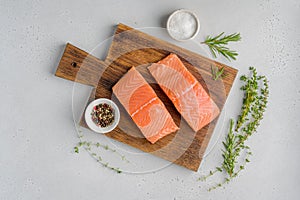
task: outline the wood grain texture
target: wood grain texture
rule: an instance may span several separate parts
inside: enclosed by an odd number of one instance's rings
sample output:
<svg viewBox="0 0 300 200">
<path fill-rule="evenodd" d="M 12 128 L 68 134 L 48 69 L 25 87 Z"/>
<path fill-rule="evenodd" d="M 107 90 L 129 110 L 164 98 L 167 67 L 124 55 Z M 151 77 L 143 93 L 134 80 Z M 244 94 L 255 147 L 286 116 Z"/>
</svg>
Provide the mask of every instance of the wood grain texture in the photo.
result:
<svg viewBox="0 0 300 200">
<path fill-rule="evenodd" d="M 147 69 L 149 65 L 162 59 L 171 53 L 177 54 L 191 73 L 195 76 L 218 106 L 221 111 L 237 74 L 237 70 L 225 65 L 202 56 L 198 54 L 161 40 L 131 28 L 122 24 L 118 24 L 114 37 L 107 56 L 104 62 L 69 44 L 67 46 L 64 54 L 57 70 L 56 75 L 63 78 L 81 83 L 96 86 L 90 97 L 90 101 L 99 98 L 110 98 L 118 104 L 121 112 L 121 119 L 118 127 L 111 132 L 105 135 L 109 137 L 139 149 L 143 151 L 148 152 L 192 170 L 197 171 L 210 138 L 218 119 L 216 119 L 196 133 L 193 131 L 181 117 L 171 102 L 157 84 Z M 152 144 L 145 139 L 130 117 L 114 95 L 112 93 L 112 86 L 133 66 L 136 68 L 153 88 L 159 97 L 165 104 L 174 119 L 175 123 L 180 127 L 180 130 L 167 136 Z M 214 81 L 211 77 L 211 66 L 224 67 L 224 72 L 227 76 L 222 80 Z M 74 61 L 80 63 L 76 69 L 69 64 Z M 83 117 L 81 125 L 86 127 Z M 88 62 L 82 62 L 83 59 L 88 59 Z"/>
<path fill-rule="evenodd" d="M 98 83 L 100 77 L 99 76 L 103 71 L 106 67 L 106 64 L 101 60 L 76 47 L 69 43 L 66 44 L 65 50 L 56 71 L 55 75 L 62 78 L 69 80 L 96 87 Z"/>
</svg>

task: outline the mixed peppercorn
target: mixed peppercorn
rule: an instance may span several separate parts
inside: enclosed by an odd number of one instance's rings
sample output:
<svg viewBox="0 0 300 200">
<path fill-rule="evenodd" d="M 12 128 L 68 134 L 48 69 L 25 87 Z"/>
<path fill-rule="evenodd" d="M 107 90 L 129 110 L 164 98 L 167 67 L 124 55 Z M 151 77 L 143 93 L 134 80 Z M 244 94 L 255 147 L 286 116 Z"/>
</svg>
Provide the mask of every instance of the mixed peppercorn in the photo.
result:
<svg viewBox="0 0 300 200">
<path fill-rule="evenodd" d="M 94 107 L 91 114 L 92 120 L 96 125 L 103 128 L 108 126 L 112 124 L 114 121 L 114 112 L 113 108 L 109 105 L 105 103 L 102 103 L 95 106 Z"/>
</svg>

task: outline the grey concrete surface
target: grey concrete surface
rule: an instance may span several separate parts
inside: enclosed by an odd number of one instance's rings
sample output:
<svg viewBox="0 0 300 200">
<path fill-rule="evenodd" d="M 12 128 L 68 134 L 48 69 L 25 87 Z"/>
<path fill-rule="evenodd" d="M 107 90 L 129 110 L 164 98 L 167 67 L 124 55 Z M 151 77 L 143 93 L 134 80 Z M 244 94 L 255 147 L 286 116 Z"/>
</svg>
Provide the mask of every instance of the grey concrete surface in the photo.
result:
<svg viewBox="0 0 300 200">
<path fill-rule="evenodd" d="M 31 1 L 27 0 L 22 1 L 0 0 L 0 177 L 0 200 L 33 199 L 153 199 L 227 199 L 266 200 L 299 199 L 300 177 L 300 103 L 300 2 L 295 0 L 280 1 L 270 0 L 241 1 L 231 0 L 220 1 L 212 0 L 163 1 L 159 0 L 146 1 L 142 0 L 61 1 L 57 0 L 46 1 L 38 0 Z M 74 154 L 73 147 L 78 142 L 71 108 L 73 83 L 55 77 L 54 73 L 67 40 L 88 51 L 112 34 L 113 26 L 121 22 L 137 28 L 150 27 L 164 27 L 168 15 L 173 11 L 180 8 L 190 9 L 198 15 L 201 22 L 201 30 L 195 41 L 200 41 L 208 34 L 217 34 L 223 31 L 227 33 L 240 32 L 242 36 L 242 42 L 230 46 L 240 53 L 237 61 L 229 62 L 220 56 L 217 60 L 239 69 L 239 75 L 248 73 L 248 66 L 256 66 L 259 72 L 266 75 L 270 81 L 270 100 L 267 111 L 257 134 L 253 135 L 248 144 L 252 147 L 253 155 L 249 164 L 239 177 L 223 188 L 208 193 L 204 188 L 212 182 L 201 183 L 196 181 L 200 174 L 207 172 L 221 162 L 220 150 L 222 146 L 220 139 L 205 160 L 197 173 L 172 165 L 160 171 L 141 175 L 117 174 L 102 167 L 85 152 Z M 238 114 L 241 104 L 240 82 L 236 80 L 225 107 L 226 111 L 225 122 Z M 226 122 L 221 140 L 226 132 Z"/>
</svg>

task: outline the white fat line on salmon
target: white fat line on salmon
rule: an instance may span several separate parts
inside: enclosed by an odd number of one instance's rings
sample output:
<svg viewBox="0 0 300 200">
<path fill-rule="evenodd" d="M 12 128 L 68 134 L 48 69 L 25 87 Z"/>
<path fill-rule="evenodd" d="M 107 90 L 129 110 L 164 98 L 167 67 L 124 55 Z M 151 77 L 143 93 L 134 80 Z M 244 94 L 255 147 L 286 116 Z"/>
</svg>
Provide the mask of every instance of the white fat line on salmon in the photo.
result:
<svg viewBox="0 0 300 200">
<path fill-rule="evenodd" d="M 188 87 L 180 94 L 175 94 L 176 97 L 173 99 L 178 99 L 182 96 L 184 95 L 192 89 L 194 88 L 194 87 L 197 83 L 196 79 L 195 82 Z M 176 71 L 174 72 L 179 73 L 180 78 L 181 78 L 187 82 L 187 81 L 183 76 L 181 73 L 174 69 L 168 66 L 171 60 L 175 59 L 173 57 L 169 60 L 167 60 L 167 64 L 159 64 L 165 67 L 170 69 L 172 71 Z M 170 87 L 166 86 L 164 86 L 168 88 Z M 159 71 L 158 73 L 160 73 Z"/>
<path fill-rule="evenodd" d="M 150 101 L 143 105 L 141 107 L 131 114 L 131 118 L 132 117 L 145 107 L 157 99 L 159 97 L 155 97 L 150 100 Z"/>
<path fill-rule="evenodd" d="M 184 92 L 180 95 L 183 96 L 184 95 L 192 89 L 197 83 L 197 81 L 196 81 L 189 87 L 185 89 L 187 90 L 183 91 Z"/>
</svg>

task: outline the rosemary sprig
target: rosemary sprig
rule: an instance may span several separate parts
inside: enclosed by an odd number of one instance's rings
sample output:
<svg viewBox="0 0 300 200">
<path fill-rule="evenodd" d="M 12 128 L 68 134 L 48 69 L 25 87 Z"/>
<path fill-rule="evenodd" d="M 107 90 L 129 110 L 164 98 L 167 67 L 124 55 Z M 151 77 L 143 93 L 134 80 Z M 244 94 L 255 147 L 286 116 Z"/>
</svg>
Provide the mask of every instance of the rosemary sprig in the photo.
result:
<svg viewBox="0 0 300 200">
<path fill-rule="evenodd" d="M 263 119 L 263 115 L 266 109 L 269 94 L 268 79 L 264 76 L 258 76 L 255 67 L 250 67 L 249 69 L 252 75 L 249 77 L 245 76 L 241 76 L 240 80 L 245 84 L 240 88 L 244 93 L 243 104 L 241 109 L 241 113 L 235 123 L 233 119 L 230 120 L 230 126 L 229 131 L 223 143 L 224 148 L 222 151 L 223 161 L 221 166 L 212 171 L 207 175 L 198 179 L 202 181 L 213 175 L 218 172 L 225 172 L 226 176 L 222 182 L 213 186 L 208 190 L 212 190 L 222 186 L 227 183 L 239 174 L 245 167 L 246 163 L 250 162 L 249 158 L 252 153 L 249 146 L 245 145 L 245 143 L 249 137 L 255 132 L 256 132 L 261 120 Z M 241 153 L 244 152 L 246 156 L 242 159 L 243 161 L 241 164 Z"/>
<path fill-rule="evenodd" d="M 240 33 L 235 33 L 228 35 L 223 36 L 224 32 L 223 32 L 218 35 L 214 37 L 208 36 L 206 38 L 204 42 L 201 43 L 208 45 L 215 59 L 217 57 L 217 53 L 222 55 L 230 61 L 231 59 L 236 60 L 236 58 L 238 55 L 238 53 L 236 51 L 232 50 L 230 50 L 227 46 L 229 42 L 236 42 L 241 40 Z"/>
<path fill-rule="evenodd" d="M 224 67 L 222 67 L 219 71 L 219 68 L 217 67 L 213 67 L 211 64 L 211 72 L 213 80 L 215 80 L 215 81 L 219 79 L 221 77 L 225 77 L 224 71 Z"/>
</svg>

